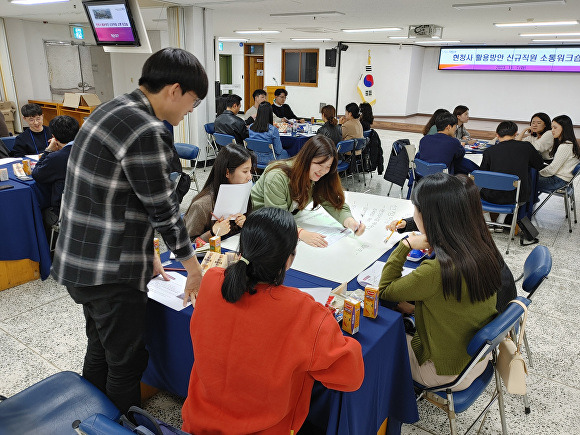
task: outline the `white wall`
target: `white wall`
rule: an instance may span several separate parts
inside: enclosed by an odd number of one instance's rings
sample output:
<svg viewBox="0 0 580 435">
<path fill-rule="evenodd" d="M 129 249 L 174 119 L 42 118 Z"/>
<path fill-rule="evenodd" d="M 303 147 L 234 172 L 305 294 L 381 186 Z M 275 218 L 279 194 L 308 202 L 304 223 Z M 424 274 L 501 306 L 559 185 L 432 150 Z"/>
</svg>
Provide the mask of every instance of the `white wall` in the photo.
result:
<svg viewBox="0 0 580 435">
<path fill-rule="evenodd" d="M 315 117 L 319 117 L 320 112 L 319 107 L 320 103 L 330 104 L 335 105 L 336 95 L 336 87 L 337 67 L 325 67 L 325 49 L 332 48 L 336 43 L 318 44 L 298 42 L 290 42 L 288 43 L 265 43 L 264 70 L 264 86 L 271 86 L 282 85 L 281 63 L 282 61 L 282 49 L 300 48 L 304 49 L 311 48 L 318 48 L 319 52 L 318 65 L 319 63 L 318 80 L 318 87 L 284 86 L 288 92 L 288 96 L 286 101 L 291 107 L 295 114 L 306 118 Z"/>
<path fill-rule="evenodd" d="M 421 113 L 431 113 L 439 107 L 451 109 L 462 103 L 470 108 L 470 117 L 527 121 L 533 113 L 541 111 L 552 117 L 562 114 L 568 114 L 575 124 L 580 124 L 580 104 L 578 98 L 580 94 L 580 74 L 574 73 L 545 72 L 479 71 L 437 71 L 439 48 L 426 48 L 425 52 L 418 110 Z"/>
<path fill-rule="evenodd" d="M 69 25 L 47 24 L 10 18 L 5 18 L 6 30 L 18 98 L 18 107 L 27 103 L 29 99 L 46 100 L 51 100 L 51 96 L 48 75 L 48 69 L 44 47 L 44 40 L 72 41 Z M 94 44 L 94 40 L 88 28 L 85 28 L 86 44 Z"/>
</svg>

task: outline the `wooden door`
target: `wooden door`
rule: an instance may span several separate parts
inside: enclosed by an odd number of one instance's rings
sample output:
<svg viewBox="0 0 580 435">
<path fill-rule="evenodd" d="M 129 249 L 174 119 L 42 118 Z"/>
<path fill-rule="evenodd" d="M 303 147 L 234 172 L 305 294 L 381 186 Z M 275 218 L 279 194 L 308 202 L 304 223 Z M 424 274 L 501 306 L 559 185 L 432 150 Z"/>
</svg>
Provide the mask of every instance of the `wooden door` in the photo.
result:
<svg viewBox="0 0 580 435">
<path fill-rule="evenodd" d="M 252 96 L 253 92 L 257 89 L 263 89 L 264 85 L 264 65 L 263 44 L 245 44 L 244 56 L 245 58 L 244 86 L 244 110 L 247 111 L 254 103 Z"/>
</svg>

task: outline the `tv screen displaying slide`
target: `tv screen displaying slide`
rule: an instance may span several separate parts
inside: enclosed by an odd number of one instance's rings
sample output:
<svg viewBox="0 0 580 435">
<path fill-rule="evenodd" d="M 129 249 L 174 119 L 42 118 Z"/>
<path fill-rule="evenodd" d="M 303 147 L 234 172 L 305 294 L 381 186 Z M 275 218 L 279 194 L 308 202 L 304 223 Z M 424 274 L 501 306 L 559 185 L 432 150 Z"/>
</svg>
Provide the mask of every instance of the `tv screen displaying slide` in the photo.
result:
<svg viewBox="0 0 580 435">
<path fill-rule="evenodd" d="M 84 7 L 90 22 L 97 45 L 125 45 L 140 46 L 139 40 L 132 17 L 128 3 L 123 0 L 93 0 L 83 2 Z"/>
<path fill-rule="evenodd" d="M 572 72 L 580 72 L 580 46 L 519 46 L 483 47 L 441 47 L 438 70 L 474 70 L 479 71 L 483 70 L 504 71 L 537 71 Z"/>
</svg>

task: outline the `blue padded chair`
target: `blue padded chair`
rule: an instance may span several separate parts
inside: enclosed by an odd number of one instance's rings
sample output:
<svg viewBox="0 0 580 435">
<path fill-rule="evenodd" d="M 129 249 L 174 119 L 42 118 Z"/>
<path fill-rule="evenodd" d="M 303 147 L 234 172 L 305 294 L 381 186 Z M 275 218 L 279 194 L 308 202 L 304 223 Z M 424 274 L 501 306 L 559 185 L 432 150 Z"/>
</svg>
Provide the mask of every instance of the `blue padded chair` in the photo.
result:
<svg viewBox="0 0 580 435">
<path fill-rule="evenodd" d="M 363 137 L 364 138 L 358 138 L 354 139 L 354 149 L 353 156 L 354 168 L 357 173 L 362 172 L 364 185 L 366 188 L 366 181 L 364 168 L 363 157 L 363 152 L 368 142 L 367 138 Z"/>
<path fill-rule="evenodd" d="M 214 133 L 213 136 L 217 145 L 219 151 L 219 147 L 225 146 L 236 143 L 235 138 L 235 137 L 231 135 L 218 133 Z"/>
<path fill-rule="evenodd" d="M 523 291 L 527 292 L 528 299 L 531 299 L 533 295 L 543 282 L 543 281 L 547 279 L 552 267 L 552 257 L 550 251 L 546 246 L 538 245 L 532 251 L 525 260 L 523 272 L 515 281 L 517 282 L 523 278 L 522 285 Z M 527 357 L 531 367 L 533 367 L 532 354 L 528 343 L 526 331 L 524 334 L 524 343 L 526 350 Z"/>
<path fill-rule="evenodd" d="M 554 191 L 544 190 L 539 193 L 547 193 L 548 195 L 537 208 L 533 211 L 532 216 L 534 216 L 547 201 L 553 196 L 559 196 L 564 198 L 565 211 L 569 226 L 569 232 L 572 233 L 571 216 L 570 216 L 572 209 L 574 213 L 574 223 L 577 223 L 576 205 L 575 200 L 574 182 L 576 178 L 580 173 L 580 163 L 572 170 L 573 178 L 563 187 Z"/>
<path fill-rule="evenodd" d="M 513 214 L 513 216 L 511 224 L 488 222 L 487 223 L 503 227 L 510 228 L 510 232 L 506 249 L 506 254 L 509 254 L 509 247 L 513 239 L 517 222 L 518 210 L 520 203 L 518 202 L 520 187 L 520 178 L 514 175 L 488 171 L 475 170 L 470 175 L 474 182 L 480 189 L 485 188 L 494 190 L 509 191 L 515 190 L 515 200 L 513 204 L 496 204 L 481 200 L 483 210 L 487 212 L 505 214 Z"/>
<path fill-rule="evenodd" d="M 490 401 L 469 428 L 466 433 L 477 423 L 482 416 L 487 415 L 488 409 L 496 399 L 498 402 L 503 434 L 507 434 L 507 426 L 505 418 L 505 413 L 501 380 L 495 366 L 497 361 L 497 349 L 500 343 L 518 324 L 524 313 L 524 309 L 519 304 L 510 303 L 506 309 L 493 320 L 476 333 L 467 346 L 467 352 L 472 358 L 467 366 L 456 379 L 451 383 L 434 387 L 425 387 L 415 382 L 415 386 L 420 392 L 418 400 L 424 397 L 429 401 L 445 411 L 449 419 L 451 435 L 457 434 L 456 419 L 456 413 L 460 413 L 468 409 L 485 390 L 495 374 L 495 390 Z M 491 351 L 492 359 L 483 373 L 465 390 L 453 392 L 452 388 L 460 384 L 477 363 Z M 516 297 L 527 306 L 532 302 L 528 298 Z"/>
<path fill-rule="evenodd" d="M 217 157 L 218 148 L 213 135 L 215 132 L 214 123 L 205 123 L 204 127 L 206 134 L 207 143 L 206 146 L 206 154 L 204 162 L 204 173 L 206 168 L 207 162 L 211 153 L 213 158 Z"/>
<path fill-rule="evenodd" d="M 4 144 L 6 147 L 10 152 L 13 150 L 15 143 L 16 136 L 7 136 L 9 137 L 4 137 L 0 138 L 0 139 Z"/>
<path fill-rule="evenodd" d="M 344 172 L 346 179 L 350 176 L 353 181 L 354 186 L 354 179 L 352 174 L 347 174 L 347 170 L 351 167 L 351 164 L 355 142 L 353 139 L 340 141 L 336 145 L 339 156 L 339 160 L 337 166 L 337 172 L 339 173 Z M 350 151 L 350 155 L 346 155 L 344 154 Z"/>
<path fill-rule="evenodd" d="M 424 177 L 432 174 L 439 173 L 447 171 L 447 166 L 443 163 L 430 163 L 415 157 L 413 162 L 412 169 L 413 183 L 409 192 L 408 199 L 412 190 L 421 177 Z M 395 146 L 395 144 L 392 145 Z"/>
<path fill-rule="evenodd" d="M 276 160 L 276 156 L 274 150 L 273 145 L 267 141 L 252 139 L 247 138 L 244 142 L 246 147 L 259 155 L 259 157 L 270 159 L 267 163 L 257 163 L 256 166 L 259 169 L 263 171 L 267 166 L 270 161 Z M 259 178 L 259 174 L 252 174 L 255 179 Z"/>
<path fill-rule="evenodd" d="M 114 421 L 120 419 L 120 412 L 112 402 L 96 387 L 76 373 L 65 371 L 51 376 L 37 383 L 0 403 L 0 434 L 32 434 L 55 435 L 78 434 L 71 425 L 77 420 L 84 420 L 97 412 Z"/>
<path fill-rule="evenodd" d="M 197 166 L 197 162 L 199 154 L 199 147 L 191 144 L 183 143 L 175 143 L 175 147 L 177 151 L 180 158 L 185 160 L 189 160 L 191 164 L 192 169 L 191 176 L 196 185 L 196 189 L 198 192 L 200 191 L 197 178 L 195 173 L 195 169 Z"/>
</svg>

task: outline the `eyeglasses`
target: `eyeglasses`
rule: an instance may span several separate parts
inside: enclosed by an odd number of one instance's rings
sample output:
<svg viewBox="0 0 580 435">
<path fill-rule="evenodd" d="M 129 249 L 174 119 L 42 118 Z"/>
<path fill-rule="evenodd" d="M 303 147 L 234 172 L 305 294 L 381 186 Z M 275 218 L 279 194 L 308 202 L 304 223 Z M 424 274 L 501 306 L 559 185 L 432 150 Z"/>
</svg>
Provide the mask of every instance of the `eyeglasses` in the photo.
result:
<svg viewBox="0 0 580 435">
<path fill-rule="evenodd" d="M 203 100 L 197 97 L 195 93 L 192 91 L 187 91 L 188 94 L 192 96 L 195 100 L 193 104 L 193 109 L 194 109 L 200 105 Z"/>
<path fill-rule="evenodd" d="M 43 116 L 41 115 L 42 116 L 32 117 L 28 117 L 24 118 L 29 124 L 32 123 L 42 123 L 43 121 Z"/>
</svg>

